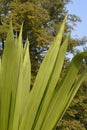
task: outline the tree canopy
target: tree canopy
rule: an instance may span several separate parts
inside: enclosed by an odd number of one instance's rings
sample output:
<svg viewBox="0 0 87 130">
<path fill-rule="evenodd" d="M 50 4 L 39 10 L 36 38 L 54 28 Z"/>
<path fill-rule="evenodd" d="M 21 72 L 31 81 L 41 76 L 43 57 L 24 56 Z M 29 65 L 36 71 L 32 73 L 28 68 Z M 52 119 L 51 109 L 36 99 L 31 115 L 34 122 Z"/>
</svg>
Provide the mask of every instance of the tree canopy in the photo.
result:
<svg viewBox="0 0 87 130">
<path fill-rule="evenodd" d="M 75 24 L 76 22 L 80 21 L 80 18 L 75 15 L 69 14 L 67 9 L 66 6 L 68 4 L 72 1 L 70 0 L 30 0 L 2 0 L 4 1 L 0 1 L 0 39 L 4 46 L 4 44 L 5 38 L 8 30 L 9 24 L 10 21 L 12 20 L 14 28 L 14 32 L 17 33 L 19 33 L 20 27 L 23 22 L 24 27 L 23 28 L 23 39 L 25 42 L 26 38 L 27 37 L 28 37 L 30 42 L 30 47 L 31 59 L 33 63 L 33 68 L 35 68 L 33 72 L 37 72 L 38 64 L 39 66 L 38 62 L 41 62 L 42 56 L 43 54 L 41 55 L 42 52 L 47 50 L 49 44 L 51 44 L 54 38 L 58 32 L 61 24 L 61 23 L 67 14 L 68 16 L 68 21 L 66 26 L 65 33 L 69 32 L 74 28 L 69 23 Z M 75 45 L 77 44 L 77 41 L 76 41 L 72 39 L 70 43 L 72 44 L 69 46 L 69 50 Z M 73 40 L 73 44 L 72 42 Z"/>
<path fill-rule="evenodd" d="M 59 29 L 60 25 L 64 18 L 68 13 L 66 6 L 72 0 L 42 0 L 44 1 L 38 0 L 4 0 L 0 2 L 0 36 L 3 40 L 5 38 L 5 34 L 8 30 L 9 21 L 11 20 L 13 21 L 14 31 L 19 32 L 20 26 L 23 22 L 24 23 L 23 40 L 25 40 L 27 35 L 29 36 L 29 40 L 31 45 L 40 46 L 45 45 L 49 43 L 53 40 L 53 38 L 57 33 Z M 77 16 L 73 15 L 69 15 L 69 20 L 74 23 L 80 20 Z M 72 27 L 67 23 L 66 30 L 64 31 L 69 32 Z"/>
</svg>

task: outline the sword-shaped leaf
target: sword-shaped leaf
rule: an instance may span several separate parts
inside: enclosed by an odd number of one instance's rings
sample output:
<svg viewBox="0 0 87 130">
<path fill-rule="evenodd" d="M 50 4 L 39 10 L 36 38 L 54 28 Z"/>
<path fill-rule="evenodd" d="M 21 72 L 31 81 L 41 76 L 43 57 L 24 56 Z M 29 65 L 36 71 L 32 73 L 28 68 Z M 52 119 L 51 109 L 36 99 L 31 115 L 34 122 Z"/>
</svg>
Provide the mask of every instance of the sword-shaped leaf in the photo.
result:
<svg viewBox="0 0 87 130">
<path fill-rule="evenodd" d="M 82 53 L 75 56 L 71 62 L 71 63 L 64 77 L 63 77 L 60 82 L 60 76 L 61 72 L 68 43 L 69 36 L 67 36 L 62 44 L 61 44 L 63 36 L 66 19 L 65 17 L 65 19 L 58 34 L 45 57 L 42 63 L 38 73 L 32 90 L 30 91 L 31 68 L 31 67 L 29 51 L 29 45 L 28 40 L 27 40 L 23 49 L 22 42 L 22 27 L 21 29 L 19 37 L 14 41 L 14 37 L 13 33 L 12 24 L 10 24 L 10 28 L 7 37 L 4 51 L 3 55 L 2 60 L 0 58 L 0 130 L 55 130 L 55 128 L 57 124 L 62 117 L 72 100 L 75 95 L 85 76 L 87 76 L 87 68 L 79 77 L 78 74 L 83 58 L 87 56 L 87 52 Z"/>
<path fill-rule="evenodd" d="M 50 130 L 54 128 L 55 128 L 56 123 L 59 121 L 62 114 L 64 110 L 67 103 L 69 102 L 68 99 L 71 88 L 72 90 L 72 85 L 73 85 L 78 75 L 79 70 L 84 56 L 87 56 L 87 53 L 86 52 L 75 56 L 72 61 L 63 79 L 62 78 L 60 85 L 59 83 L 55 90 L 51 100 L 50 103 L 49 107 L 45 115 L 44 121 L 42 123 L 41 130 L 48 129 L 46 130 Z"/>
<path fill-rule="evenodd" d="M 31 130 L 35 119 L 35 117 L 39 108 L 39 106 L 43 97 L 43 95 L 46 89 L 48 83 L 50 79 L 50 77 L 52 73 L 56 60 L 57 57 L 59 52 L 60 45 L 62 40 L 62 35 L 63 37 L 64 30 L 66 19 L 65 17 L 65 19 L 61 26 L 59 33 L 55 39 L 53 44 L 51 46 L 49 50 L 42 63 L 36 78 L 34 85 L 29 97 L 29 101 L 28 106 L 26 110 L 25 114 L 20 127 L 20 130 L 29 129 Z M 28 114 L 28 118 L 27 116 Z"/>
<path fill-rule="evenodd" d="M 45 115 L 47 109 L 52 96 L 56 85 L 59 79 L 60 75 L 63 65 L 65 57 L 66 51 L 68 44 L 69 34 L 64 41 L 64 42 L 61 46 L 59 50 L 59 52 L 57 56 L 56 60 L 52 73 L 51 72 L 49 83 L 48 81 L 47 87 L 43 96 L 43 98 L 39 107 L 40 111 L 39 109 L 38 112 L 36 116 L 36 119 L 35 119 L 37 122 L 36 121 L 36 125 L 35 129 L 37 129 L 35 130 L 40 129 L 41 126 Z M 39 118 L 38 121 L 37 120 L 38 117 Z M 33 128 L 31 129 L 33 130 Z M 35 121 L 34 122 L 35 124 Z"/>
</svg>

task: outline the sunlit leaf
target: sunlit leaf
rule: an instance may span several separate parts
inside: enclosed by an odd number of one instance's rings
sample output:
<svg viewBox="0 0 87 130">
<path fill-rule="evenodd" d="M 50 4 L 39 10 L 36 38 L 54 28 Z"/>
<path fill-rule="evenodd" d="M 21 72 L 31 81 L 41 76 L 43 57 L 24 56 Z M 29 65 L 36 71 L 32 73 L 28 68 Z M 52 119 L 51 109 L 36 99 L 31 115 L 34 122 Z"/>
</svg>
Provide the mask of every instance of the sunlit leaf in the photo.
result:
<svg viewBox="0 0 87 130">
<path fill-rule="evenodd" d="M 23 48 L 22 41 L 22 29 L 23 25 L 22 25 L 19 36 L 18 38 L 14 39 L 14 36 L 12 27 L 12 23 L 10 23 L 10 28 L 7 36 L 4 50 L 3 54 L 2 59 L 0 57 L 0 130 L 55 130 L 57 124 L 60 120 L 66 111 L 79 88 L 86 75 L 87 77 L 87 68 L 82 74 L 78 75 L 79 71 L 84 57 L 87 56 L 87 52 L 84 52 L 77 55 L 73 58 L 65 74 L 60 81 L 60 77 L 64 61 L 69 40 L 69 35 L 65 38 L 64 42 L 63 40 L 63 35 L 66 21 L 67 17 L 66 17 L 62 24 L 59 32 L 45 57 L 41 65 L 38 73 L 35 80 L 32 90 L 30 92 L 31 78 L 31 67 L 29 49 L 29 44 L 28 39 L 27 39 Z"/>
</svg>

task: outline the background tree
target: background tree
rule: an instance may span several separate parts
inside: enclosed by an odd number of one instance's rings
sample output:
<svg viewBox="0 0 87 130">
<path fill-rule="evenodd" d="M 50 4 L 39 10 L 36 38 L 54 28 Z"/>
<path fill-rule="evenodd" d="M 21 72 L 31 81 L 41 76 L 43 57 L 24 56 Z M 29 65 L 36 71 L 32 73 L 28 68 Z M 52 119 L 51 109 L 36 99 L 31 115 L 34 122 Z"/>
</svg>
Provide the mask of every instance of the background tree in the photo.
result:
<svg viewBox="0 0 87 130">
<path fill-rule="evenodd" d="M 30 49 L 32 65 L 32 71 L 33 75 L 36 75 L 37 72 L 39 67 L 39 62 L 40 64 L 42 60 L 44 55 L 44 51 L 47 51 L 49 44 L 51 44 L 54 38 L 58 32 L 60 25 L 64 18 L 67 14 L 69 15 L 68 20 L 65 31 L 65 34 L 74 28 L 68 24 L 71 22 L 73 25 L 81 19 L 74 15 L 68 14 L 68 12 L 66 8 L 66 5 L 72 0 L 42 0 L 2 0 L 4 1 L 0 1 L 0 32 L 1 42 L 3 43 L 3 47 L 4 45 L 5 37 L 7 33 L 8 29 L 9 21 L 12 20 L 13 22 L 14 30 L 15 34 L 16 32 L 19 33 L 20 27 L 21 24 L 24 23 L 23 32 L 23 41 L 25 41 L 27 36 L 28 36 L 30 43 Z M 77 46 L 77 42 L 75 39 L 73 43 L 71 39 L 71 41 L 69 47 L 69 51 L 72 47 L 72 45 L 74 45 L 74 42 Z"/>
</svg>

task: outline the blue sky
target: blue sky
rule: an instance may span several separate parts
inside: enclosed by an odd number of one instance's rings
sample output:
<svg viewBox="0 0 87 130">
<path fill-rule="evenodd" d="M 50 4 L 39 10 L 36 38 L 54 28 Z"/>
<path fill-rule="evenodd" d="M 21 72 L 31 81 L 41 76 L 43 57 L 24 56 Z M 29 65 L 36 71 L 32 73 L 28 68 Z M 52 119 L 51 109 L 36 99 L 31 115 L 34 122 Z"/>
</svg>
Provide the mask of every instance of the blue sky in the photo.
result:
<svg viewBox="0 0 87 130">
<path fill-rule="evenodd" d="M 82 22 L 81 23 L 77 23 L 77 26 L 76 26 L 74 31 L 72 33 L 72 37 L 77 37 L 78 35 L 78 38 L 83 38 L 81 37 L 86 36 L 87 38 L 87 0 L 71 0 L 74 2 L 69 4 L 68 4 L 67 8 L 70 14 L 75 14 L 81 18 Z"/>
</svg>

